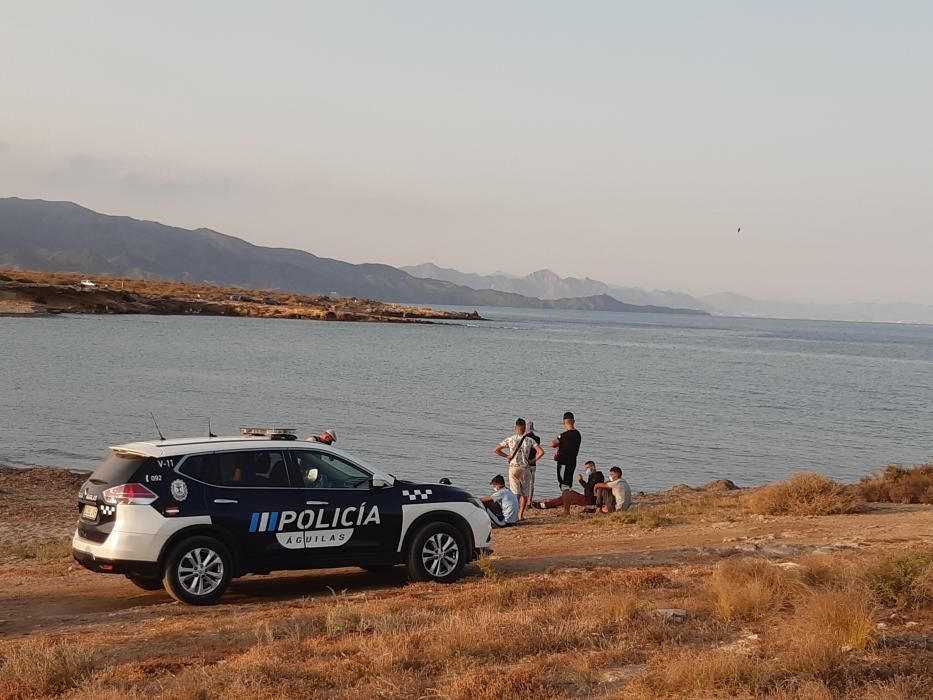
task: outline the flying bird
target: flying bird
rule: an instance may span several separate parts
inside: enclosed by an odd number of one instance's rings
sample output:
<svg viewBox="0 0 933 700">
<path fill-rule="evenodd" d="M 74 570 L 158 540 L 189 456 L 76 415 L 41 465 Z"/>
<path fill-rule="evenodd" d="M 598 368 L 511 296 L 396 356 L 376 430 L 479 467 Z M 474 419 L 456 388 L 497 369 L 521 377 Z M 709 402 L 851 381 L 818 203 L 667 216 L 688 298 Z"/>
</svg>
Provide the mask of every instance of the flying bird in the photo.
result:
<svg viewBox="0 0 933 700">
<path fill-rule="evenodd" d="M 737 229 L 737 233 L 741 233 L 741 227 L 738 227 Z"/>
</svg>

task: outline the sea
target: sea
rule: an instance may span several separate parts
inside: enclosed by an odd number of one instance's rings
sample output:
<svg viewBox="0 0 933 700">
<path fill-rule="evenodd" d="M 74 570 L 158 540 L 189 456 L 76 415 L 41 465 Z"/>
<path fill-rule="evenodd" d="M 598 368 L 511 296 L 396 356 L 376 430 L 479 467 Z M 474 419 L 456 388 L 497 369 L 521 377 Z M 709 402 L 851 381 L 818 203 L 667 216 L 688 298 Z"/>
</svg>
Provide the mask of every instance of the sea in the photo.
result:
<svg viewBox="0 0 933 700">
<path fill-rule="evenodd" d="M 318 322 L 298 320 L 178 316 L 65 315 L 51 318 L 0 318 L 0 463 L 24 467 L 42 465 L 89 470 L 106 458 L 109 446 L 158 436 L 151 414 L 166 437 L 176 437 L 234 433 L 244 426 L 294 427 L 302 437 L 334 428 L 338 446 L 400 477 L 434 482 L 443 477 L 476 493 L 486 493 L 489 479 L 507 467 L 492 451 L 521 417 L 532 421 L 546 444 L 560 432 L 563 411 L 574 411 L 582 437 L 581 459 L 593 459 L 602 470 L 619 464 L 636 492 L 729 478 L 741 487 L 771 482 L 803 470 L 851 482 L 885 465 L 933 462 L 933 326 L 496 308 L 478 310 L 488 320 L 427 325 Z M 537 496 L 557 493 L 556 471 L 550 448 L 537 473 Z"/>
</svg>

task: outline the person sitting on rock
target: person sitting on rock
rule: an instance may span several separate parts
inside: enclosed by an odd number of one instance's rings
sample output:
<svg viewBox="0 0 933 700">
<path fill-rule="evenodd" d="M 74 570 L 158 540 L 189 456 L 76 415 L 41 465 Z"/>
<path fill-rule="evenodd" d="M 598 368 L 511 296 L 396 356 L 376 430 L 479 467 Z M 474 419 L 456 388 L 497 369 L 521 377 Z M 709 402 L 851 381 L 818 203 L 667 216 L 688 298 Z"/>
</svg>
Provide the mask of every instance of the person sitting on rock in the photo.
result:
<svg viewBox="0 0 933 700">
<path fill-rule="evenodd" d="M 628 510 L 631 504 L 631 491 L 628 483 L 623 477 L 621 468 L 613 467 L 609 469 L 610 477 L 609 481 L 594 486 L 594 491 L 596 495 L 596 506 L 604 513 Z"/>
<path fill-rule="evenodd" d="M 571 506 L 583 507 L 585 512 L 596 512 L 596 503 L 595 486 L 606 481 L 603 473 L 597 470 L 594 462 L 590 460 L 585 463 L 584 472 L 576 478 L 583 489 L 583 493 L 571 489 L 565 490 L 558 496 L 549 500 L 536 503 L 536 507 L 544 509 L 563 507 L 565 514 L 570 512 Z"/>
</svg>

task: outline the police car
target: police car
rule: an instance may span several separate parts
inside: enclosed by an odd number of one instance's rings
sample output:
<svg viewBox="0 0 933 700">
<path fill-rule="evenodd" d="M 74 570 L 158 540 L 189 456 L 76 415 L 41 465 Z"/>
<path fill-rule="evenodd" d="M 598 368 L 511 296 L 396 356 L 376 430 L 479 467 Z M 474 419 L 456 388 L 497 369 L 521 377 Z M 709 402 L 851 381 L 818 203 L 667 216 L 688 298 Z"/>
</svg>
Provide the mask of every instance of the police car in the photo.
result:
<svg viewBox="0 0 933 700">
<path fill-rule="evenodd" d="M 459 579 L 466 564 L 490 547 L 491 524 L 481 503 L 465 491 L 448 485 L 414 483 L 400 480 L 329 445 L 297 441 L 293 429 L 243 429 L 240 436 L 161 440 L 112 446 L 111 455 L 81 487 L 78 499 L 79 518 L 72 543 L 73 557 L 90 571 L 122 574 L 144 590 L 166 589 L 175 599 L 190 604 L 216 603 L 233 578 L 250 573 L 265 574 L 271 571 L 356 566 L 375 571 L 405 563 L 411 580 L 449 582 Z"/>
</svg>

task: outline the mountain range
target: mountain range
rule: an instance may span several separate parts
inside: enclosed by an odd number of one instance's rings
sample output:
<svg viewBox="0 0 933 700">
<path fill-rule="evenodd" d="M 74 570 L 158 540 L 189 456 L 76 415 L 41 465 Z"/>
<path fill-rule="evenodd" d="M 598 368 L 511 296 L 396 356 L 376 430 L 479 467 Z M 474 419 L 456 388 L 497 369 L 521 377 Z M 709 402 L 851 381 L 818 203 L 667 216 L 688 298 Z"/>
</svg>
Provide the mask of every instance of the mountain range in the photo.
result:
<svg viewBox="0 0 933 700">
<path fill-rule="evenodd" d="M 617 286 L 589 278 L 560 277 L 557 273 L 547 269 L 539 270 L 523 277 L 509 275 L 500 272 L 488 276 L 461 272 L 453 269 L 443 268 L 431 263 L 400 268 L 415 277 L 442 280 L 477 289 L 489 289 L 545 299 L 607 295 L 627 304 L 677 307 L 707 311 L 707 305 L 700 299 L 678 292 Z"/>
<path fill-rule="evenodd" d="M 285 290 L 311 294 L 368 298 L 381 301 L 420 304 L 597 310 L 666 313 L 703 313 L 693 309 L 679 309 L 658 305 L 637 305 L 624 302 L 604 292 L 547 299 L 488 288 L 478 289 L 444 280 L 417 278 L 398 268 L 380 264 L 354 264 L 317 256 L 302 250 L 264 247 L 205 228 L 190 230 L 123 216 L 104 215 L 70 202 L 0 198 L 0 267 L 110 275 L 119 277 L 167 279 L 252 288 Z"/>
<path fill-rule="evenodd" d="M 618 286 L 587 278 L 562 278 L 551 270 L 543 269 L 522 277 L 501 272 L 485 275 L 466 273 L 428 263 L 400 268 L 415 276 L 443 280 L 478 289 L 491 289 L 534 296 L 547 299 L 563 296 L 603 294 L 629 304 L 674 306 L 708 312 L 715 315 L 797 319 L 933 324 L 933 306 L 914 303 L 805 303 L 758 299 L 734 293 L 721 293 L 703 296 L 693 296 L 679 292 Z"/>
</svg>

